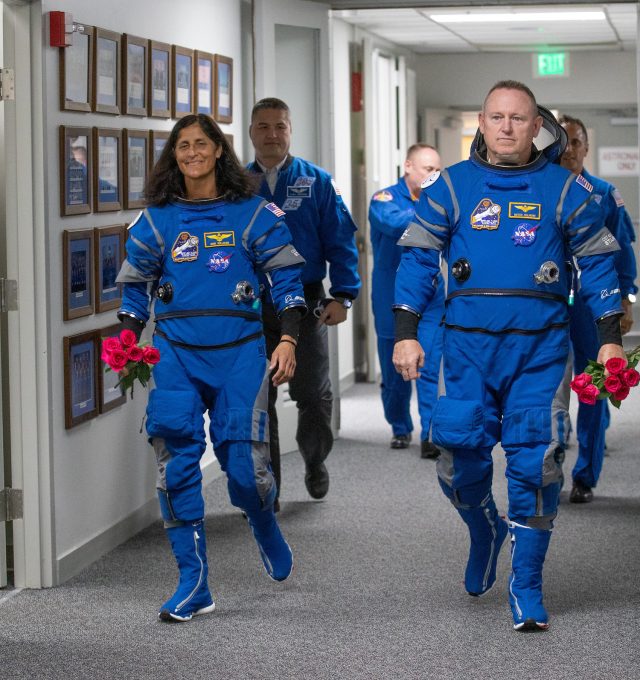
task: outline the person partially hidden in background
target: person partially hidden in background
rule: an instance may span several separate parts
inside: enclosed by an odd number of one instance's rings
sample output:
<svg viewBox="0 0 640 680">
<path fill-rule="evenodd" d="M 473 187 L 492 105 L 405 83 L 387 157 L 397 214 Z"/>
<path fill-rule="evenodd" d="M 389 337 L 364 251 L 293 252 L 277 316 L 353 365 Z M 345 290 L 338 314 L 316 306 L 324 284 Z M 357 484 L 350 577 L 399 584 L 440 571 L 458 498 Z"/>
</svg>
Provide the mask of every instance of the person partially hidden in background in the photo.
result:
<svg viewBox="0 0 640 680">
<path fill-rule="evenodd" d="M 373 254 L 372 303 L 377 339 L 378 356 L 381 369 L 381 393 L 384 415 L 392 430 L 391 449 L 403 449 L 409 447 L 413 429 L 410 407 L 412 389 L 411 383 L 403 380 L 393 366 L 394 328 L 393 303 L 395 279 L 402 249 L 397 242 L 413 220 L 422 184 L 433 172 L 441 169 L 441 159 L 436 149 L 428 144 L 418 143 L 408 148 L 404 164 L 404 174 L 395 185 L 377 191 L 372 197 L 369 208 L 370 236 Z M 444 285 L 442 275 L 438 274 L 434 300 L 421 319 L 418 328 L 418 338 L 426 353 L 425 364 L 416 383 L 421 429 L 421 458 L 437 458 L 440 451 L 429 439 L 432 413 L 436 401 L 442 349 L 443 329 L 440 323 L 444 313 Z"/>
</svg>

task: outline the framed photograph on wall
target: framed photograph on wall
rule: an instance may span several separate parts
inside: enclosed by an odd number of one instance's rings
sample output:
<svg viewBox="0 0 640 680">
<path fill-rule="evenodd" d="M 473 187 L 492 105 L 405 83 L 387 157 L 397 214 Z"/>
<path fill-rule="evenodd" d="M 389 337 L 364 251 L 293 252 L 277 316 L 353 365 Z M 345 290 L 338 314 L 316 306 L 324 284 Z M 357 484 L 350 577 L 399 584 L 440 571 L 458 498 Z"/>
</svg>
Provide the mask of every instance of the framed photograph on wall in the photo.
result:
<svg viewBox="0 0 640 680">
<path fill-rule="evenodd" d="M 63 320 L 68 320 L 92 314 L 94 310 L 93 301 L 93 269 L 94 257 L 93 253 L 94 239 L 94 229 L 78 229 L 76 230 L 64 230 L 63 235 Z"/>
<path fill-rule="evenodd" d="M 94 105 L 92 109 L 96 112 L 119 114 L 121 110 L 120 60 L 121 48 L 121 34 L 95 27 L 94 32 L 93 89 Z"/>
<path fill-rule="evenodd" d="M 122 35 L 122 68 L 123 90 L 123 114 L 146 116 L 148 100 L 148 53 L 149 43 L 147 39 L 140 38 L 126 34 Z"/>
<path fill-rule="evenodd" d="M 172 77 L 173 81 L 172 114 L 172 118 L 180 118 L 185 116 L 194 112 L 193 80 L 194 78 L 194 50 L 173 45 L 172 48 Z"/>
<path fill-rule="evenodd" d="M 171 118 L 172 71 L 171 66 L 171 45 L 155 41 L 149 41 L 149 73 L 148 77 L 149 87 L 149 115 L 153 117 Z"/>
<path fill-rule="evenodd" d="M 215 92 L 214 107 L 214 118 L 217 122 L 224 123 L 231 123 L 233 115 L 233 59 L 216 54 L 214 73 L 215 77 L 214 88 Z"/>
<path fill-rule="evenodd" d="M 214 97 L 213 80 L 214 82 L 214 55 L 206 52 L 196 50 L 194 54 L 195 72 L 196 76 L 195 81 L 196 112 L 211 116 L 213 115 Z"/>
<path fill-rule="evenodd" d="M 64 392 L 65 396 L 65 428 L 70 429 L 81 423 L 93 418 L 98 414 L 97 389 L 96 377 L 98 362 L 98 346 L 96 330 L 87 332 L 63 338 Z"/>
<path fill-rule="evenodd" d="M 88 112 L 92 111 L 93 61 L 93 49 L 94 31 L 92 26 L 84 25 L 82 31 L 74 31 L 71 38 L 72 42 L 71 46 L 59 49 L 60 110 L 84 111 Z"/>
<path fill-rule="evenodd" d="M 64 216 L 91 213 L 92 186 L 91 181 L 92 172 L 91 155 L 91 132 L 89 128 L 81 127 L 60 126 L 60 159 L 59 163 L 60 183 L 60 216 Z"/>
<path fill-rule="evenodd" d="M 150 170 L 155 166 L 169 138 L 170 134 L 168 131 L 164 131 L 150 130 L 150 162 L 149 166 Z"/>
<path fill-rule="evenodd" d="M 105 371 L 106 365 L 99 358 L 100 350 L 98 356 L 97 384 L 98 402 L 98 407 L 99 413 L 105 413 L 125 403 L 127 399 L 126 392 L 124 392 L 118 384 L 120 377 L 119 373 L 112 371 Z M 98 330 L 98 347 L 101 351 L 101 344 L 104 338 L 117 336 L 122 328 L 119 323 Z"/>
<path fill-rule="evenodd" d="M 118 308 L 122 300 L 122 284 L 116 283 L 116 278 L 121 268 L 125 255 L 125 225 L 114 225 L 103 227 L 94 228 L 94 264 L 95 312 L 99 313 Z"/>
<path fill-rule="evenodd" d="M 124 156 L 124 197 L 125 209 L 141 208 L 145 206 L 144 199 L 144 189 L 147 177 L 149 158 L 149 134 L 147 130 L 130 130 L 124 129 L 123 134 Z"/>
<path fill-rule="evenodd" d="M 94 169 L 93 176 L 94 180 L 93 187 L 94 211 L 99 212 L 122 210 L 122 131 L 117 129 L 93 127 L 93 149 Z"/>
</svg>

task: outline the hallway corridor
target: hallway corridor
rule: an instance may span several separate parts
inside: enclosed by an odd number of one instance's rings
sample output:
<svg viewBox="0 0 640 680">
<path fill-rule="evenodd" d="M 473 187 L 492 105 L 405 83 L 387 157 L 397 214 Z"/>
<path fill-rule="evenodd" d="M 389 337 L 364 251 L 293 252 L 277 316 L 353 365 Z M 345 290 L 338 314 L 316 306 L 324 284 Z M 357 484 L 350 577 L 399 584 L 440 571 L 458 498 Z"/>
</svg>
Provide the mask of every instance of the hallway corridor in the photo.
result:
<svg viewBox="0 0 640 680">
<path fill-rule="evenodd" d="M 311 501 L 303 487 L 303 463 L 297 452 L 284 457 L 281 525 L 295 553 L 293 576 L 283 584 L 271 582 L 264 572 L 246 521 L 229 503 L 222 477 L 207 486 L 207 529 L 211 589 L 218 607 L 214 613 L 181 625 L 159 624 L 155 612 L 178 578 L 160 520 L 103 558 L 58 589 L 0 593 L 0 678 L 161 680 L 165 678 L 359 680 L 395 679 L 554 680 L 636 680 L 640 675 L 640 480 L 639 438 L 640 388 L 613 418 L 602 479 L 591 505 L 570 505 L 565 490 L 545 569 L 545 594 L 552 625 L 547 633 L 520 634 L 513 631 L 507 597 L 508 549 L 501 554 L 496 585 L 484 598 L 470 598 L 461 586 L 467 550 L 466 530 L 437 485 L 434 462 L 420 459 L 416 441 L 408 450 L 390 451 L 389 436 L 375 384 L 357 384 L 343 396 L 341 437 L 328 461 L 332 488 L 324 501 Z M 503 455 L 496 454 L 495 491 L 500 512 L 506 509 Z M 576 453 L 573 445 L 564 464 L 568 475 Z"/>
</svg>

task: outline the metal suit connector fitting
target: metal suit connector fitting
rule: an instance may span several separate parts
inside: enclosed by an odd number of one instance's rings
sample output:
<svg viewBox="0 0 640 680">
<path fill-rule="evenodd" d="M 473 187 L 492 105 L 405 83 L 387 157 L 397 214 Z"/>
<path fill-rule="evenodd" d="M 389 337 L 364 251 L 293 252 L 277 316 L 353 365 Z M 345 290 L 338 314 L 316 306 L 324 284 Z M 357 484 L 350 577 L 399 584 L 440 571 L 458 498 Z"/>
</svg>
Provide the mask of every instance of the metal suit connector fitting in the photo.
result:
<svg viewBox="0 0 640 680">
<path fill-rule="evenodd" d="M 235 290 L 231 295 L 232 300 L 236 304 L 243 302 L 250 302 L 256 298 L 253 287 L 251 283 L 245 280 L 244 280 L 237 283 Z"/>
<path fill-rule="evenodd" d="M 534 275 L 534 279 L 537 284 L 551 284 L 557 282 L 559 279 L 559 267 L 554 261 L 548 261 L 543 263 L 538 271 Z"/>
</svg>

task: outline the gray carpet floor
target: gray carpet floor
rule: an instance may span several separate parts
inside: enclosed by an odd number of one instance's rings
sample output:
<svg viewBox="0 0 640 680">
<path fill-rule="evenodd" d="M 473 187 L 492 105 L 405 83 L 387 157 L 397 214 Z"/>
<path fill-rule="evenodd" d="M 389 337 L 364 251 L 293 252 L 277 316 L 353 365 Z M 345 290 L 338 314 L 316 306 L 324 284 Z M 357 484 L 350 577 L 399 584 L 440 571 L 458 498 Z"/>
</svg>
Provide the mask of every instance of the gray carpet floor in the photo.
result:
<svg viewBox="0 0 640 680">
<path fill-rule="evenodd" d="M 328 461 L 332 488 L 324 501 L 312 501 L 304 491 L 302 458 L 295 452 L 283 458 L 284 486 L 280 523 L 295 552 L 295 571 L 287 583 L 273 583 L 265 574 L 248 527 L 240 513 L 229 505 L 224 479 L 215 480 L 206 489 L 210 584 L 218 607 L 214 613 L 183 624 L 160 624 L 156 618 L 157 606 L 171 594 L 177 574 L 159 521 L 104 557 L 68 583 L 50 590 L 19 592 L 0 601 L 0 678 L 112 678 L 337 679 L 579 680 L 640 679 L 640 450 L 640 388 L 614 415 L 608 438 L 609 452 L 593 504 L 582 506 L 568 504 L 565 490 L 545 569 L 545 597 L 553 626 L 547 633 L 524 634 L 513 631 L 507 598 L 508 550 L 501 552 L 496 586 L 483 598 L 469 598 L 461 582 L 468 546 L 465 528 L 437 486 L 434 461 L 421 460 L 416 442 L 405 451 L 391 451 L 376 385 L 357 384 L 342 399 L 342 433 Z M 495 492 L 500 510 L 505 510 L 504 456 L 495 450 Z M 575 444 L 569 451 L 565 471 L 569 472 L 575 458 Z"/>
</svg>

